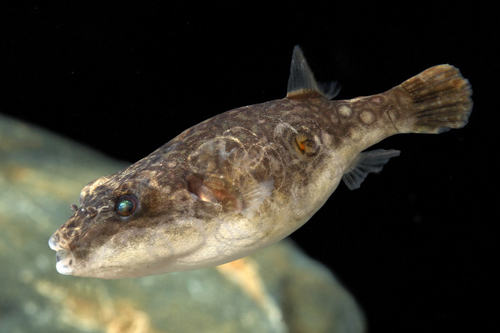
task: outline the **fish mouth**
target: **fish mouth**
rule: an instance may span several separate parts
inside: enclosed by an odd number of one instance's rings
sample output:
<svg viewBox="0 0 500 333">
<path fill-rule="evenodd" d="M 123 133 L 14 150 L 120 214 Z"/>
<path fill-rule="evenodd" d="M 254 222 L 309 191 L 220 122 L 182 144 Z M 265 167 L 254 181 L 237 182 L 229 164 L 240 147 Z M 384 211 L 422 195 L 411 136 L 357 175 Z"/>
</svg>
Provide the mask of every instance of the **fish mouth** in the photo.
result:
<svg viewBox="0 0 500 333">
<path fill-rule="evenodd" d="M 54 233 L 50 238 L 48 242 L 49 246 L 52 250 L 57 251 L 61 249 L 61 248 L 58 243 L 58 238 Z"/>
<path fill-rule="evenodd" d="M 58 238 L 55 234 L 50 237 L 48 244 L 50 248 L 55 251 L 57 251 L 56 256 L 56 268 L 59 273 L 65 275 L 73 275 L 73 267 L 74 261 L 73 254 L 68 250 L 62 248 L 58 243 Z"/>
</svg>

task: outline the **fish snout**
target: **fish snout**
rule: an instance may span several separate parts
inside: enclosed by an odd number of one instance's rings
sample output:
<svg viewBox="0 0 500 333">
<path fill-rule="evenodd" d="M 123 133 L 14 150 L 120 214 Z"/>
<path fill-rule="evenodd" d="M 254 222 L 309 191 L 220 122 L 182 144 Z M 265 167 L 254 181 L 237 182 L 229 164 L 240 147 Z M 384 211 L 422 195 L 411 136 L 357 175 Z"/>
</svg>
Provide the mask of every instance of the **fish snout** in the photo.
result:
<svg viewBox="0 0 500 333">
<path fill-rule="evenodd" d="M 56 256 L 56 268 L 59 273 L 65 275 L 72 275 L 73 273 L 73 264 L 74 262 L 73 255 L 70 251 L 63 249 L 57 251 Z"/>
<path fill-rule="evenodd" d="M 55 251 L 57 251 L 61 249 L 61 248 L 59 244 L 59 235 L 58 237 L 57 233 L 54 233 L 49 239 L 48 243 L 50 248 Z"/>
<path fill-rule="evenodd" d="M 73 267 L 74 261 L 73 255 L 69 249 L 62 248 L 58 233 L 57 232 L 51 236 L 48 243 L 50 248 L 55 251 L 57 251 L 56 256 L 56 268 L 59 273 L 65 275 L 72 275 L 73 271 Z"/>
</svg>

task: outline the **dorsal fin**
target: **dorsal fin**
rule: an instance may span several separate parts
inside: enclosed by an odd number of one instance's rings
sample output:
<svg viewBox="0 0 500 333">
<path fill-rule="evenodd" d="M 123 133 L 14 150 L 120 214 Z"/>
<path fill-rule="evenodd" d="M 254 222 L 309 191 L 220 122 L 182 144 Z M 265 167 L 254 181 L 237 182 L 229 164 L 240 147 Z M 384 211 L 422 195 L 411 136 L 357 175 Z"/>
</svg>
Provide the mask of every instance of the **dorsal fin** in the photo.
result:
<svg viewBox="0 0 500 333">
<path fill-rule="evenodd" d="M 304 99 L 306 98 L 322 96 L 328 99 L 334 98 L 339 93 L 339 87 L 337 83 L 333 82 L 325 86 L 321 86 L 317 82 L 308 64 L 300 47 L 297 44 L 294 48 L 292 58 L 290 70 L 290 74 L 287 91 L 287 98 L 296 99 Z"/>
</svg>

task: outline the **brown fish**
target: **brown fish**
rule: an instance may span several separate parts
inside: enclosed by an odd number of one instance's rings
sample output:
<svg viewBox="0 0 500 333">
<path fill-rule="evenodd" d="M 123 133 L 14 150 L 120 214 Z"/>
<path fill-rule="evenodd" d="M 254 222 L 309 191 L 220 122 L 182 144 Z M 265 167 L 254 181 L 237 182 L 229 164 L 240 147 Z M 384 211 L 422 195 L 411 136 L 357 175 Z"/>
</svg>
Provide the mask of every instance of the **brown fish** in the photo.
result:
<svg viewBox="0 0 500 333">
<path fill-rule="evenodd" d="M 187 130 L 148 156 L 116 174 L 100 178 L 85 186 L 80 195 L 80 208 L 72 204 L 73 215 L 49 240 L 50 247 L 57 252 L 57 271 L 62 274 L 113 279 L 145 276 L 175 271 L 190 270 L 222 264 L 242 257 L 282 239 L 304 224 L 321 207 L 343 179 L 350 189 L 358 188 L 369 172 L 379 172 L 390 158 L 400 154 L 395 150 L 362 151 L 392 135 L 402 133 L 438 133 L 465 126 L 472 109 L 471 89 L 468 83 L 452 65 L 441 65 L 430 68 L 386 92 L 372 96 L 333 101 L 336 91 L 334 84 L 327 91 L 318 85 L 299 47 L 294 48 L 286 98 L 231 110 L 209 119 Z"/>
</svg>

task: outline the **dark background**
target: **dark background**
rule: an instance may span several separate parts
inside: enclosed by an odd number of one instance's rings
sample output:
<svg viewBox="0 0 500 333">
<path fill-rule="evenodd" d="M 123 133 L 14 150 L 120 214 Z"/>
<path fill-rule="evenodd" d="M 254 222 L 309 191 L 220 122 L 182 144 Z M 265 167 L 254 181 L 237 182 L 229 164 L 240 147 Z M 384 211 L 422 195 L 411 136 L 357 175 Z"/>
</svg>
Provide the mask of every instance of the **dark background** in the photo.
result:
<svg viewBox="0 0 500 333">
<path fill-rule="evenodd" d="M 204 3 L 145 1 L 134 3 L 127 1 L 89 5 L 84 1 L 67 1 L 58 5 L 34 1 L 3 6 L 1 11 L 0 86 L 0 112 L 25 120 L 83 143 L 114 157 L 133 162 L 145 156 L 187 128 L 221 112 L 237 107 L 285 97 L 292 47 L 299 43 L 319 81 L 338 80 L 344 87 L 337 99 L 345 99 L 382 92 L 433 65 L 447 62 L 459 68 L 473 86 L 474 109 L 467 127 L 440 135 L 402 135 L 387 139 L 376 147 L 402 150 L 401 156 L 390 161 L 381 174 L 370 176 L 358 191 L 350 191 L 342 184 L 323 208 L 292 237 L 309 255 L 327 265 L 356 297 L 367 315 L 371 332 L 477 332 L 491 322 L 498 306 L 491 267 L 498 266 L 497 234 L 493 226 L 497 224 L 498 108 L 495 102 L 498 95 L 500 16 L 497 10 L 470 2 L 464 6 L 451 1 L 437 2 L 430 7 L 410 2 L 394 6 L 337 2 L 317 4 L 301 2 L 278 5 L 219 5 Z"/>
</svg>

